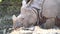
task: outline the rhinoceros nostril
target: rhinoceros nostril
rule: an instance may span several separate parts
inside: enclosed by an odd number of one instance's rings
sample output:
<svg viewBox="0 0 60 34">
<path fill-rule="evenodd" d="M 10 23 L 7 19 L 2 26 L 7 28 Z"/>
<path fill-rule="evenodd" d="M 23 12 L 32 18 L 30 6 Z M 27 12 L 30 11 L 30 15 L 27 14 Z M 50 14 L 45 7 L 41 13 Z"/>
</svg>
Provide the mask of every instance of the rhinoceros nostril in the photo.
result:
<svg viewBox="0 0 60 34">
<path fill-rule="evenodd" d="M 13 26 L 14 28 L 14 29 L 22 27 L 24 25 L 20 22 L 15 22 Z"/>
</svg>

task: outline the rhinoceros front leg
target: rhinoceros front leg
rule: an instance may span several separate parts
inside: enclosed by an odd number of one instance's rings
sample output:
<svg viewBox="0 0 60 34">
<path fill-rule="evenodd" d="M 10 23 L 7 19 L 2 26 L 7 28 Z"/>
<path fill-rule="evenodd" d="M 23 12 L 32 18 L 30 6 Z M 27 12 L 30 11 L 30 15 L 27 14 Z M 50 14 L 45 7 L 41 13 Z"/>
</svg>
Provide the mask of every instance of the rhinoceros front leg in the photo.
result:
<svg viewBox="0 0 60 34">
<path fill-rule="evenodd" d="M 43 28 L 47 29 L 52 28 L 55 26 L 55 18 L 49 18 L 51 19 L 47 19 L 46 22 L 45 24 L 44 22 Z"/>
</svg>

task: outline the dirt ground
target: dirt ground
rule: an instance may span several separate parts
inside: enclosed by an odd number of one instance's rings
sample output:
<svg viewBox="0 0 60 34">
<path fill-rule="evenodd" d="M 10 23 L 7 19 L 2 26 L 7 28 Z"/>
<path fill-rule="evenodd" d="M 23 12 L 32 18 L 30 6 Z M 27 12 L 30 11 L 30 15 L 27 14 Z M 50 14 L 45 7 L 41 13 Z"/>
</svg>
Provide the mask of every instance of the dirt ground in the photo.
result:
<svg viewBox="0 0 60 34">
<path fill-rule="evenodd" d="M 60 34 L 60 29 L 43 29 L 38 26 L 35 26 L 35 27 L 34 31 L 28 30 L 24 30 L 20 29 L 12 31 L 10 34 Z"/>
</svg>

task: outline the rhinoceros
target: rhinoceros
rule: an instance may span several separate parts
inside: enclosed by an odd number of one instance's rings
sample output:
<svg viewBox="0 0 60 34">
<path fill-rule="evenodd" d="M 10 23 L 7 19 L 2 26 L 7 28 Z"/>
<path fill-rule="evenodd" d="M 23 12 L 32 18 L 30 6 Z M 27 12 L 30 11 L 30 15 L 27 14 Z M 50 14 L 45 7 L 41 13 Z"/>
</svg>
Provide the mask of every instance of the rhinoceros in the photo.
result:
<svg viewBox="0 0 60 34">
<path fill-rule="evenodd" d="M 52 28 L 55 26 L 59 26 L 60 28 L 60 0 L 42 0 L 45 2 L 41 4 L 44 4 L 42 5 L 42 9 L 41 10 L 43 11 L 39 11 L 39 21 L 40 21 L 39 25 L 41 25 L 41 22 L 43 24 L 43 28 L 49 28 L 47 29 Z M 23 27 L 21 26 L 27 27 L 35 25 L 38 19 L 38 14 L 36 9 L 35 8 L 27 7 L 22 7 L 21 10 L 21 14 L 20 15 L 16 17 L 17 16 L 13 16 L 13 21 L 14 25 L 13 23 L 14 27 L 14 28 Z M 36 2 L 36 4 L 37 4 L 37 3 Z"/>
<path fill-rule="evenodd" d="M 45 0 L 43 6 L 42 13 L 41 11 L 42 18 L 45 23 L 43 24 L 43 28 L 53 28 L 55 26 L 59 26 L 60 28 L 60 0 Z M 40 17 L 41 17 L 41 16 L 40 15 Z M 40 18 L 40 20 L 41 20 L 41 19 Z"/>
</svg>

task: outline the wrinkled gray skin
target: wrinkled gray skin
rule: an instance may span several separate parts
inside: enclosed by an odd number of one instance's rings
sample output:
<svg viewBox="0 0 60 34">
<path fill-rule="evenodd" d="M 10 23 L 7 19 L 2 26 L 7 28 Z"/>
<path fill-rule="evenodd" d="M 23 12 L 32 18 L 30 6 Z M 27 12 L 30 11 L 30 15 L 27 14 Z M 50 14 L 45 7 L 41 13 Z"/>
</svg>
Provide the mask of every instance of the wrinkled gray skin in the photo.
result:
<svg viewBox="0 0 60 34">
<path fill-rule="evenodd" d="M 56 26 L 55 21 L 56 17 L 60 18 L 60 0 L 45 0 L 43 7 L 42 17 L 43 16 L 47 18 L 48 18 L 44 24 L 44 28 L 51 28 L 55 26 L 55 24 Z M 56 21 L 57 25 L 59 24 L 60 27 L 60 23 L 57 23 Z"/>
</svg>

